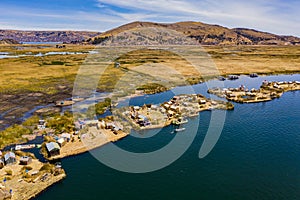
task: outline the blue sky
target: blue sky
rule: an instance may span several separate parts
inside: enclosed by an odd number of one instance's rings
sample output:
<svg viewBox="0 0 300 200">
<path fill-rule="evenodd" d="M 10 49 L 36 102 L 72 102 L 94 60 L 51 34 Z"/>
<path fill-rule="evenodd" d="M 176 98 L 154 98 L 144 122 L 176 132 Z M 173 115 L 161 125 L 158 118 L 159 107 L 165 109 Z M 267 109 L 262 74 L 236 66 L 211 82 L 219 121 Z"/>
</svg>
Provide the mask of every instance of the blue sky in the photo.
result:
<svg viewBox="0 0 300 200">
<path fill-rule="evenodd" d="M 129 22 L 136 21 L 170 22 L 187 21 L 199 21 L 207 23 L 223 25 L 230 28 L 239 27 L 247 27 L 279 34 L 300 36 L 300 16 L 299 12 L 300 4 L 300 0 L 199 0 L 97 0 L 0 0 L 0 29 L 46 30 L 81 30 L 104 31 Z"/>
</svg>

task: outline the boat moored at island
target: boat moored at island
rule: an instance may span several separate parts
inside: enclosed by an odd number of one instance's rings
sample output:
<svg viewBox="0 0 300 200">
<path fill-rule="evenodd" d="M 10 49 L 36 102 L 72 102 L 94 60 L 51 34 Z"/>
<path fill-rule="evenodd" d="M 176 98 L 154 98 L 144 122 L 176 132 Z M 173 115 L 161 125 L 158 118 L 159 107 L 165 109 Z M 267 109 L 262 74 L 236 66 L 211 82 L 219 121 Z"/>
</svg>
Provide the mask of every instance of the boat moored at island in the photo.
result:
<svg viewBox="0 0 300 200">
<path fill-rule="evenodd" d="M 15 148 L 16 151 L 30 149 L 34 148 L 37 146 L 34 144 L 29 144 L 25 145 L 16 145 Z"/>
<path fill-rule="evenodd" d="M 239 76 L 237 75 L 228 75 L 228 80 L 235 80 L 239 79 Z"/>
<path fill-rule="evenodd" d="M 252 78 L 257 78 L 258 76 L 258 74 L 254 73 L 252 73 L 248 76 Z"/>
<path fill-rule="evenodd" d="M 175 132 L 182 132 L 186 130 L 186 128 L 177 128 L 176 127 Z"/>
<path fill-rule="evenodd" d="M 225 77 L 221 76 L 220 77 L 219 75 L 218 80 L 223 81 L 227 80 L 226 79 Z"/>
</svg>

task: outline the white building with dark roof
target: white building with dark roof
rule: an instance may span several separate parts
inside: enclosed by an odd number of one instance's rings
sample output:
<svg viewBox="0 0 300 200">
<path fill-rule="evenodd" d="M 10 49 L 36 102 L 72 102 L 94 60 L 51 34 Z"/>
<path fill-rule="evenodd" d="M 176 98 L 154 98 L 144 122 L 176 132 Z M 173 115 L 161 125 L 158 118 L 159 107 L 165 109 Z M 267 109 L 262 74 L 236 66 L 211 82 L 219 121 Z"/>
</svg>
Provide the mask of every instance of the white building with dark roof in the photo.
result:
<svg viewBox="0 0 300 200">
<path fill-rule="evenodd" d="M 59 155 L 60 153 L 60 145 L 59 147 L 58 143 L 54 142 L 49 142 L 51 143 L 46 143 L 46 148 L 50 157 L 53 156 Z"/>
<path fill-rule="evenodd" d="M 20 159 L 20 165 L 27 165 L 31 163 L 32 163 L 32 158 L 28 156 L 22 156 Z"/>
<path fill-rule="evenodd" d="M 4 161 L 6 165 L 9 165 L 17 163 L 16 162 L 16 156 L 13 152 L 9 152 L 5 154 L 4 157 Z"/>
</svg>

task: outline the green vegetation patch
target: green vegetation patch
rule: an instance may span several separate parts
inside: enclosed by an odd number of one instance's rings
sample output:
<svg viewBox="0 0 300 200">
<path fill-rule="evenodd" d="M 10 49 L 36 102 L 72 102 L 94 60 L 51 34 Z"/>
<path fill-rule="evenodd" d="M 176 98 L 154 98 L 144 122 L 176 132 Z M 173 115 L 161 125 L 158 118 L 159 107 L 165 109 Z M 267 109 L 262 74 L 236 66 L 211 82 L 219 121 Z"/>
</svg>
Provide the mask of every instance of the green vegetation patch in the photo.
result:
<svg viewBox="0 0 300 200">
<path fill-rule="evenodd" d="M 168 90 L 169 89 L 164 86 L 160 84 L 156 83 L 149 83 L 144 85 L 143 85 L 137 88 L 137 90 L 143 90 L 145 94 L 153 94 L 163 92 Z"/>
<path fill-rule="evenodd" d="M 44 62 L 41 64 L 46 65 L 64 65 L 65 63 L 66 62 L 58 61 L 53 61 L 49 62 Z"/>
<path fill-rule="evenodd" d="M 22 138 L 22 135 L 27 135 L 32 133 L 32 130 L 28 129 L 21 125 L 13 125 L 5 130 L 0 132 L 0 148 L 2 148 L 8 145 L 25 142 L 27 141 L 26 139 Z"/>
<path fill-rule="evenodd" d="M 35 115 L 29 118 L 24 122 L 23 123 L 22 125 L 26 127 L 29 127 L 37 125 L 40 119 L 39 116 Z"/>
<path fill-rule="evenodd" d="M 53 173 L 55 169 L 55 166 L 51 164 L 47 163 L 45 163 L 40 169 L 39 171 L 44 172 L 46 172 Z"/>
<path fill-rule="evenodd" d="M 204 80 L 200 77 L 189 77 L 189 79 L 188 77 L 186 81 L 191 85 L 199 84 L 199 83 L 203 81 Z"/>
<path fill-rule="evenodd" d="M 102 102 L 99 102 L 96 104 L 89 107 L 87 111 L 87 115 L 89 118 L 93 118 L 94 114 L 99 115 L 100 115 L 104 114 L 107 109 L 111 106 L 111 102 L 112 102 L 110 98 L 104 98 L 106 99 Z"/>
<path fill-rule="evenodd" d="M 71 113 L 67 112 L 65 112 L 64 115 L 56 114 L 52 117 L 47 120 L 47 126 L 50 128 L 54 129 L 56 134 L 64 133 L 65 132 L 70 133 L 75 131 L 75 128 L 73 116 Z"/>
</svg>

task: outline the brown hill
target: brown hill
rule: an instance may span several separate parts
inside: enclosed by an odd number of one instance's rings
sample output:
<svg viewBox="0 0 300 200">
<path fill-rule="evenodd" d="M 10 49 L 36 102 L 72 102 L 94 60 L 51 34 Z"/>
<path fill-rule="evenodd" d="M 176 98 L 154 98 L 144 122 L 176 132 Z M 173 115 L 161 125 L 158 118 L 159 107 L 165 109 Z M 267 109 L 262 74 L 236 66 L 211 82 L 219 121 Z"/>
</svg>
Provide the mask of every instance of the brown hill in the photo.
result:
<svg viewBox="0 0 300 200">
<path fill-rule="evenodd" d="M 158 28 L 162 29 L 167 30 L 178 32 L 177 35 L 180 34 L 187 37 L 195 40 L 199 43 L 205 45 L 240 45 L 238 44 L 247 45 L 262 45 L 266 44 L 281 45 L 293 45 L 300 44 L 300 38 L 295 37 L 291 36 L 281 36 L 269 33 L 254 30 L 250 29 L 245 29 L 241 28 L 231 29 L 217 25 L 212 25 L 199 22 L 181 22 L 168 24 L 164 23 L 140 22 L 131 22 L 133 23 L 126 24 L 111 30 L 110 30 L 88 40 L 88 42 L 95 44 L 111 44 L 112 40 L 115 43 L 119 42 L 128 44 L 128 37 L 131 38 L 131 42 L 137 38 L 132 35 L 138 35 L 139 30 L 143 30 L 144 33 L 146 28 Z M 124 32 L 130 36 L 124 38 Z M 164 34 L 159 34 L 158 37 L 162 36 L 164 41 Z M 145 35 L 141 33 L 142 37 L 145 38 Z M 154 41 L 154 44 L 160 42 L 158 41 Z M 123 41 L 121 40 L 123 37 Z"/>
<path fill-rule="evenodd" d="M 254 44 L 260 44 L 273 45 L 271 44 L 278 45 L 291 45 L 300 44 L 300 38 L 295 37 L 291 36 L 281 36 L 265 32 L 263 32 L 251 29 L 241 28 L 237 28 L 235 29 L 231 29 L 234 31 L 238 34 L 249 39 L 249 40 L 253 41 Z"/>
<path fill-rule="evenodd" d="M 5 44 L 3 45 L 10 44 L 18 44 L 20 43 L 12 39 L 2 39 L 1 41 L 0 39 L 0 44 Z"/>
<path fill-rule="evenodd" d="M 0 30 L 0 40 L 3 39 L 11 39 L 15 40 L 19 42 L 64 42 L 68 43 L 73 42 L 80 42 L 89 38 L 101 34 L 98 32 L 74 31 L 31 31 L 9 30 Z"/>
<path fill-rule="evenodd" d="M 182 33 L 174 30 L 161 27 L 153 27 L 138 27 L 123 31 L 116 34 L 106 35 L 104 37 L 96 38 L 92 43 L 105 46 L 109 45 L 110 46 L 115 46 L 146 45 L 196 45 L 199 43 L 195 39 L 188 37 Z"/>
</svg>

